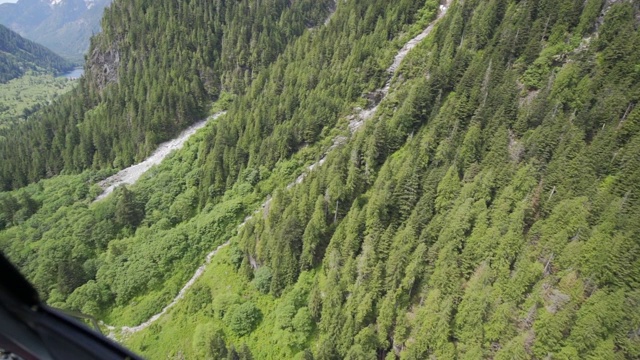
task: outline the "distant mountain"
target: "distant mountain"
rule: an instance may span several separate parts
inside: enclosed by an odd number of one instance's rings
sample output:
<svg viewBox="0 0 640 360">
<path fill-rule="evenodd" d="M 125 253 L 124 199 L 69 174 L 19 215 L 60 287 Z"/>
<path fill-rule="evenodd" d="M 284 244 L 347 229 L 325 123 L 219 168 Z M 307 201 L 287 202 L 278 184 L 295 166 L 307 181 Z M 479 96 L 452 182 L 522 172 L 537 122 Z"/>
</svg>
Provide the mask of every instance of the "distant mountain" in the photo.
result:
<svg viewBox="0 0 640 360">
<path fill-rule="evenodd" d="M 18 34 L 2 25 L 0 25 L 0 83 L 4 83 L 10 80 L 21 76 L 28 70 L 42 70 L 56 74 L 72 70 L 74 65 L 45 47 L 22 37 Z"/>
<path fill-rule="evenodd" d="M 81 62 L 84 54 L 89 46 L 89 40 L 92 34 L 100 30 L 100 21 L 104 9 L 112 0 L 20 0 L 16 3 L 0 4 L 0 23 L 19 33 L 20 35 L 44 45 L 64 57 L 72 61 Z"/>
</svg>

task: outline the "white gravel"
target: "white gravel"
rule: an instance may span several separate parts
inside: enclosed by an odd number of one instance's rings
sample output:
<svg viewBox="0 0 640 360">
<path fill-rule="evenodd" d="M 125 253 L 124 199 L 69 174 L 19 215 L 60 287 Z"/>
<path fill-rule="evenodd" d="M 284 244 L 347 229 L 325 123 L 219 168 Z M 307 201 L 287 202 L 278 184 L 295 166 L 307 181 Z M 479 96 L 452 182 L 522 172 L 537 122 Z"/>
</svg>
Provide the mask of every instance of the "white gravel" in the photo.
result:
<svg viewBox="0 0 640 360">
<path fill-rule="evenodd" d="M 352 118 L 348 126 L 352 133 L 358 130 L 368 119 L 372 118 L 378 109 L 378 105 L 388 94 L 391 86 L 391 82 L 398 68 L 409 52 L 425 39 L 432 31 L 438 21 L 444 17 L 453 0 L 446 0 L 445 4 L 440 5 L 439 12 L 435 20 L 430 23 L 431 24 L 415 37 L 409 40 L 397 53 L 392 64 L 387 70 L 389 77 L 384 87 L 374 91 L 382 94 L 379 101 L 377 101 L 373 107 L 362 109 L 357 109 L 358 111 L 357 115 Z"/>
<path fill-rule="evenodd" d="M 180 300 L 184 297 L 187 291 L 193 286 L 196 281 L 204 272 L 207 266 L 215 255 L 223 248 L 229 245 L 229 240 L 219 246 L 207 255 L 205 263 L 201 265 L 172 301 L 162 309 L 162 311 L 154 315 L 149 319 L 139 325 L 132 327 L 125 326 L 121 328 L 122 335 L 129 335 L 140 331 L 146 328 L 156 321 L 162 316 Z"/>
<path fill-rule="evenodd" d="M 224 112 L 219 112 L 204 120 L 197 122 L 186 129 L 176 138 L 159 145 L 155 152 L 146 159 L 139 163 L 126 168 L 120 171 L 116 174 L 98 183 L 105 190 L 94 200 L 97 201 L 103 199 L 119 186 L 125 184 L 133 184 L 147 171 L 153 166 L 161 163 L 164 158 L 174 150 L 182 148 L 185 142 L 198 130 L 205 126 L 209 120 L 214 120 L 226 113 Z"/>
</svg>

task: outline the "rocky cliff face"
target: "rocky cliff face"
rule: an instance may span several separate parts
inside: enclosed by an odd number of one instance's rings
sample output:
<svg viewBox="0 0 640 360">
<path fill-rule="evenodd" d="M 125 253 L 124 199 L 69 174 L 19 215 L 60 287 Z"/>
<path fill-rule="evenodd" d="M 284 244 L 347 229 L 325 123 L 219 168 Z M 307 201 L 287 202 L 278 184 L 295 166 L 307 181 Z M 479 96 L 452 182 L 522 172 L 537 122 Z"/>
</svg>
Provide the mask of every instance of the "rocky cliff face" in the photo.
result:
<svg viewBox="0 0 640 360">
<path fill-rule="evenodd" d="M 117 81 L 118 77 L 118 70 L 120 62 L 120 54 L 115 46 L 113 46 L 106 50 L 99 49 L 98 47 L 92 50 L 88 57 L 86 68 L 87 74 L 93 78 L 98 89 L 102 89 L 109 83 Z"/>
</svg>

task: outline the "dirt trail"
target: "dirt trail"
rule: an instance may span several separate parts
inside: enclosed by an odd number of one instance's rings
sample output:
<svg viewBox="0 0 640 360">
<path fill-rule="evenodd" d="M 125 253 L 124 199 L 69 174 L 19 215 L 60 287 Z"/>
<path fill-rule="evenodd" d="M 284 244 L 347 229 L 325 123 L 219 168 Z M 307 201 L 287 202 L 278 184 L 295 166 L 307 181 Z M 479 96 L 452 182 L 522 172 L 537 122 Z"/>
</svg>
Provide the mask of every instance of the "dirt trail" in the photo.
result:
<svg viewBox="0 0 640 360">
<path fill-rule="evenodd" d="M 139 325 L 131 327 L 125 326 L 121 328 L 121 333 L 124 335 L 132 334 L 140 331 L 146 328 L 156 321 L 185 296 L 186 292 L 191 288 L 196 281 L 204 272 L 207 266 L 215 255 L 223 248 L 229 245 L 229 240 L 219 246 L 207 255 L 205 263 L 200 266 L 188 282 L 183 287 L 172 301 L 162 309 L 162 311 L 154 315 L 149 319 Z"/>
<path fill-rule="evenodd" d="M 141 175 L 147 171 L 153 166 L 161 163 L 164 158 L 174 150 L 180 149 L 184 144 L 196 131 L 205 126 L 209 120 L 214 120 L 226 113 L 224 112 L 219 112 L 202 121 L 197 122 L 186 129 L 176 138 L 159 145 L 155 152 L 146 159 L 139 163 L 126 168 L 120 171 L 116 174 L 98 183 L 105 190 L 94 200 L 97 201 L 103 199 L 111 193 L 117 187 L 124 184 L 133 184 L 139 179 Z"/>
<path fill-rule="evenodd" d="M 443 18 L 451 4 L 453 0 L 446 0 L 445 4 L 440 5 L 437 17 L 430 23 L 428 27 L 415 37 L 407 42 L 400 50 L 396 55 L 392 64 L 387 70 L 387 72 L 393 75 L 402 62 L 409 52 L 425 39 L 432 31 L 436 23 L 442 18 Z"/>
<path fill-rule="evenodd" d="M 358 113 L 350 117 L 349 129 L 354 132 L 362 126 L 366 120 L 370 119 L 376 113 L 378 106 L 388 94 L 391 86 L 391 82 L 395 75 L 398 68 L 409 52 L 425 39 L 433 30 L 438 21 L 445 16 L 453 0 L 446 0 L 445 4 L 440 5 L 437 17 L 419 34 L 415 37 L 409 40 L 397 53 L 391 66 L 387 69 L 388 79 L 384 87 L 376 90 L 369 94 L 373 100 L 373 104 L 364 109 L 357 109 Z"/>
<path fill-rule="evenodd" d="M 425 38 L 426 38 L 433 29 L 435 23 L 443 17 L 453 0 L 446 0 L 445 5 L 440 5 L 440 11 L 437 17 L 422 33 L 410 40 L 403 46 L 395 57 L 392 65 L 388 68 L 389 78 L 384 88 L 375 91 L 383 94 L 372 108 L 362 110 L 356 115 L 352 117 L 349 127 L 352 132 L 356 131 L 361 125 L 375 113 L 379 104 L 389 92 L 391 81 L 398 67 L 407 54 Z M 184 297 L 186 293 L 202 275 L 216 254 L 223 248 L 231 244 L 229 239 L 207 255 L 205 261 L 195 272 L 172 301 L 162 309 L 162 311 L 154 315 L 149 319 L 139 325 L 131 327 L 125 326 L 120 328 L 120 334 L 127 336 L 145 329 L 161 317 L 180 300 Z M 296 180 L 286 186 L 287 189 L 301 183 L 305 178 L 309 172 L 325 163 L 326 159 L 326 153 L 322 158 L 315 163 L 307 167 L 307 171 L 303 172 Z M 267 198 L 253 214 L 263 211 L 267 211 L 272 198 L 269 195 Z M 334 144 L 330 147 L 329 151 L 346 141 L 346 137 L 339 136 L 334 139 Z M 102 323 L 100 324 L 104 326 L 110 331 L 108 337 L 114 338 L 118 328 Z M 248 221 L 252 219 L 253 215 L 249 215 L 238 227 L 238 229 L 242 228 Z M 205 124 L 197 123 L 193 127 L 197 126 L 201 127 Z M 224 114 L 222 113 L 217 113 L 214 118 Z M 181 147 L 186 139 L 179 143 Z M 163 144 L 163 145 L 171 143 L 176 140 Z M 360 123 L 354 126 L 354 122 Z M 183 133 L 179 138 L 183 137 Z"/>
</svg>

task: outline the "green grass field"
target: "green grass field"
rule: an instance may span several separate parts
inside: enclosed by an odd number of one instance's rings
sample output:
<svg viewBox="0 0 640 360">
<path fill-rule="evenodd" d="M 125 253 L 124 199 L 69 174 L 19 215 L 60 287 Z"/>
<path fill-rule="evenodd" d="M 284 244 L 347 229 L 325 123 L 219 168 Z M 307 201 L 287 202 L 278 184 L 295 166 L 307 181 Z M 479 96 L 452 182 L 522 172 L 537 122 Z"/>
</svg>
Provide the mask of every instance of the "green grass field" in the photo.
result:
<svg viewBox="0 0 640 360">
<path fill-rule="evenodd" d="M 0 128 L 10 126 L 18 121 L 23 120 L 38 109 L 50 103 L 58 96 L 72 89 L 77 81 L 59 77 L 54 77 L 49 74 L 28 73 L 24 76 L 10 81 L 4 84 L 0 84 Z"/>
</svg>

